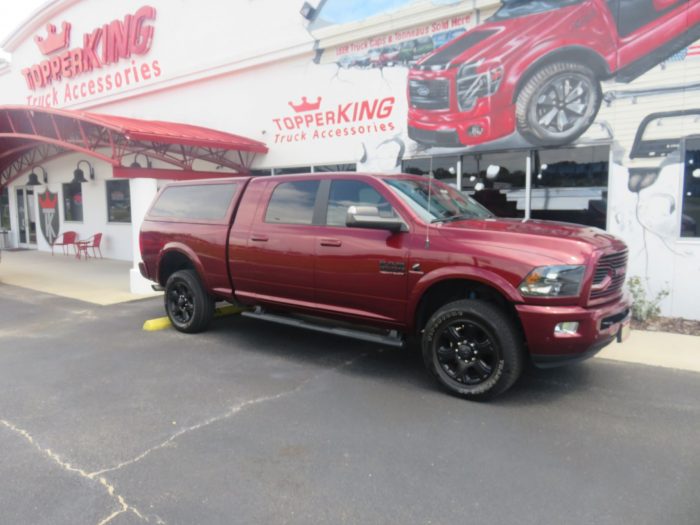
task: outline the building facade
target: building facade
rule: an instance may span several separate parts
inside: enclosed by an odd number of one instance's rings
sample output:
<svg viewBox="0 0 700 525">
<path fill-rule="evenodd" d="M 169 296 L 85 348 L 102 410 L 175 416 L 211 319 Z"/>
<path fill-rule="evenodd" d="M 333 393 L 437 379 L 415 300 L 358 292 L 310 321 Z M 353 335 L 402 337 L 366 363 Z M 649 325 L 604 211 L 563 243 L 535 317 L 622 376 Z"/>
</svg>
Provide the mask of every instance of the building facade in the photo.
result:
<svg viewBox="0 0 700 525">
<path fill-rule="evenodd" d="M 488 0 L 295 1 L 279 0 L 174 2 L 129 0 L 107 4 L 92 0 L 53 0 L 27 20 L 3 45 L 13 59 L 0 67 L 0 104 L 62 109 L 195 125 L 238 134 L 266 144 L 268 151 L 245 164 L 258 176 L 328 170 L 430 173 L 468 192 L 499 215 L 563 220 L 603 228 L 624 239 L 629 247 L 629 276 L 639 276 L 649 298 L 668 290 L 661 304 L 663 315 L 700 319 L 694 300 L 700 291 L 700 166 L 700 70 L 700 0 L 547 0 L 511 2 Z M 67 154 L 1 180 L 0 229 L 9 230 L 7 244 L 49 251 L 46 195 L 56 195 L 54 233 L 72 229 L 85 237 L 100 230 L 104 235 L 103 254 L 113 258 L 138 261 L 137 233 L 140 221 L 160 182 L 153 178 L 117 178 L 114 164 L 90 159 L 96 177 L 84 183 L 72 183 L 80 154 Z M 136 154 L 121 163 L 159 166 L 159 160 Z M 203 168 L 213 172 L 219 168 L 214 161 Z M 27 185 L 33 172 L 40 185 Z"/>
</svg>

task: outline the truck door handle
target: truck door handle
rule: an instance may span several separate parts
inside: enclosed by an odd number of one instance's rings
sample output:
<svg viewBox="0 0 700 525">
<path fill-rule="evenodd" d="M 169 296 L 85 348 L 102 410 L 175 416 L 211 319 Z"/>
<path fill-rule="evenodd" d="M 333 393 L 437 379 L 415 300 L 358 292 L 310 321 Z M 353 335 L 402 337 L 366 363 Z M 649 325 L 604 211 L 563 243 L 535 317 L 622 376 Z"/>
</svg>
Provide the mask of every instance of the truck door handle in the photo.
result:
<svg viewBox="0 0 700 525">
<path fill-rule="evenodd" d="M 251 238 L 251 241 L 265 242 L 269 240 L 269 238 L 267 235 L 259 234 L 252 234 L 250 240 Z"/>
<path fill-rule="evenodd" d="M 336 239 L 322 239 L 320 240 L 320 244 L 321 246 L 334 247 L 338 247 L 342 246 L 342 242 L 340 240 Z"/>
</svg>

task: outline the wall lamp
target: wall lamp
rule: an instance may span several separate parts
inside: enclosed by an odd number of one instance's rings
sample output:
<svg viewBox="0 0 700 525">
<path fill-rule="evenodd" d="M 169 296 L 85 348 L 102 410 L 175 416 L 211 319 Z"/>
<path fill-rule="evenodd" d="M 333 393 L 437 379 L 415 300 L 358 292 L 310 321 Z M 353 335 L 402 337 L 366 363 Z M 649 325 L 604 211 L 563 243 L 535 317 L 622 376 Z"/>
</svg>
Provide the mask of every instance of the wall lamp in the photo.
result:
<svg viewBox="0 0 700 525">
<path fill-rule="evenodd" d="M 86 160 L 79 160 L 77 164 L 76 170 L 74 170 L 74 177 L 71 183 L 82 183 L 89 182 L 85 179 L 85 175 L 82 169 L 80 169 L 80 165 L 83 163 L 87 164 L 89 168 L 89 176 L 90 180 L 94 180 L 95 176 L 93 166 Z"/>
<path fill-rule="evenodd" d="M 42 173 L 43 183 L 44 184 L 47 184 L 48 180 L 48 176 L 46 170 L 41 166 L 34 166 L 30 174 L 29 175 L 27 185 L 30 186 L 37 186 L 42 184 L 39 180 L 35 169 L 41 169 Z"/>
<path fill-rule="evenodd" d="M 305 2 L 300 10 L 300 13 L 302 17 L 309 21 L 313 21 L 317 13 L 317 9 L 312 6 L 309 2 Z"/>
<path fill-rule="evenodd" d="M 150 160 L 146 154 L 139 152 L 134 157 L 132 164 L 128 167 L 133 168 L 142 168 L 141 164 L 139 164 L 138 159 L 139 155 L 143 156 L 146 160 L 146 167 L 151 169 L 152 165 L 152 164 Z"/>
</svg>

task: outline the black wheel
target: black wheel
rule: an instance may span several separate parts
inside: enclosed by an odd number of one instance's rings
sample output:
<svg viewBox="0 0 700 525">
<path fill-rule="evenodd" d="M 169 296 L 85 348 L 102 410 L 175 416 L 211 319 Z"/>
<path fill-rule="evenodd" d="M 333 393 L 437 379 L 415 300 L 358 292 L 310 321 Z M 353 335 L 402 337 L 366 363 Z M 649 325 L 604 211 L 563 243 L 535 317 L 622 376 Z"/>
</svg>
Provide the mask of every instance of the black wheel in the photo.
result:
<svg viewBox="0 0 700 525">
<path fill-rule="evenodd" d="M 512 386 L 520 375 L 523 367 L 523 351 L 521 339 L 511 319 L 497 307 L 489 303 L 476 300 L 461 300 L 447 304 L 436 312 L 427 323 L 423 334 L 422 345 L 423 357 L 426 367 L 438 381 L 452 393 L 473 400 L 487 399 L 503 392 Z"/>
<path fill-rule="evenodd" d="M 530 142 L 536 145 L 562 145 L 572 142 L 585 132 L 595 119 L 601 103 L 602 95 L 600 84 L 593 72 L 587 67 L 580 64 L 559 62 L 543 66 L 529 79 L 518 94 L 516 102 L 516 119 L 519 132 Z"/>
<path fill-rule="evenodd" d="M 174 327 L 181 332 L 190 333 L 200 332 L 207 328 L 214 314 L 214 301 L 204 288 L 195 270 L 182 270 L 174 273 L 168 278 L 165 289 L 164 301 L 167 314 Z"/>
</svg>

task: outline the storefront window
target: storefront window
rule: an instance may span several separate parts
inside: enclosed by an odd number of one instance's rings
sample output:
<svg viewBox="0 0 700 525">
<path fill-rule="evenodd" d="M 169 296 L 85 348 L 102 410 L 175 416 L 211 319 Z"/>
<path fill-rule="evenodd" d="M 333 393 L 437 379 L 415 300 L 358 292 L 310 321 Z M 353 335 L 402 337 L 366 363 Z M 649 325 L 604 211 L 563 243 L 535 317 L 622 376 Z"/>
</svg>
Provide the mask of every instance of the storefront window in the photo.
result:
<svg viewBox="0 0 700 525">
<path fill-rule="evenodd" d="M 4 188 L 0 190 L 0 230 L 10 230 L 10 217 L 9 198 L 8 189 Z"/>
<path fill-rule="evenodd" d="M 83 204 L 81 183 L 62 184 L 63 192 L 64 214 L 64 220 L 74 222 L 83 222 Z"/>
<path fill-rule="evenodd" d="M 108 222 L 127 223 L 131 223 L 130 198 L 130 188 L 128 180 L 111 180 L 106 182 L 107 200 L 108 218 Z"/>
<path fill-rule="evenodd" d="M 606 228 L 608 162 L 609 146 L 595 146 L 591 147 L 527 150 L 462 156 L 462 190 L 471 194 L 479 202 L 500 217 L 523 217 L 526 209 L 525 194 L 527 159 L 531 157 L 532 188 L 530 206 L 532 218 L 570 222 Z"/>
<path fill-rule="evenodd" d="M 313 169 L 314 172 L 353 172 L 357 171 L 356 164 L 342 164 L 328 165 L 314 166 Z"/>
<path fill-rule="evenodd" d="M 274 168 L 273 173 L 274 175 L 293 174 L 302 174 L 309 173 L 312 171 L 310 166 L 303 166 L 305 167 L 282 168 Z"/>
<path fill-rule="evenodd" d="M 683 192 L 682 216 L 681 223 L 681 237 L 700 237 L 700 137 L 686 140 Z"/>
<path fill-rule="evenodd" d="M 457 167 L 458 157 L 434 157 L 432 158 L 421 158 L 405 160 L 402 164 L 402 171 L 405 173 L 426 176 L 432 170 L 435 178 L 449 184 L 456 185 L 457 175 Z"/>
</svg>

